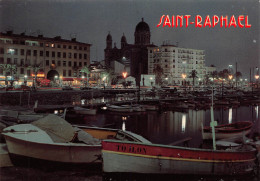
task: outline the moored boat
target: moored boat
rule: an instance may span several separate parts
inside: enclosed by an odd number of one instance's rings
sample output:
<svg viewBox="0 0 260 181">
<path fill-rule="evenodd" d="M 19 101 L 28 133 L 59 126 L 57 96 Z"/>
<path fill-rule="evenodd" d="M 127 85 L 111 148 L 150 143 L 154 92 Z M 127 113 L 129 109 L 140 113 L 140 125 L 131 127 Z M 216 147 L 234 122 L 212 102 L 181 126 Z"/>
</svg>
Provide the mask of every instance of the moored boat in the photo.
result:
<svg viewBox="0 0 260 181">
<path fill-rule="evenodd" d="M 219 125 L 220 126 L 215 126 L 215 133 L 216 139 L 222 139 L 234 137 L 242 137 L 243 135 L 247 135 L 250 133 L 253 123 L 249 121 L 240 121 L 242 122 L 237 122 L 229 124 Z M 202 130 L 202 138 L 205 139 L 212 139 L 212 131 L 211 127 L 203 127 Z"/>
<path fill-rule="evenodd" d="M 124 141 L 112 140 L 102 140 L 102 147 L 103 169 L 104 173 L 131 173 L 154 174 L 185 174 L 196 175 L 240 175 L 252 173 L 256 165 L 255 161 L 257 150 L 248 145 L 243 149 L 239 150 L 216 150 L 192 148 L 173 146 L 154 144 L 136 143 Z"/>
<path fill-rule="evenodd" d="M 130 106 L 123 106 L 111 105 L 107 105 L 107 110 L 117 112 L 133 112 L 133 108 Z"/>
<path fill-rule="evenodd" d="M 75 110 L 76 114 L 87 115 L 96 115 L 97 111 L 97 109 L 92 109 L 94 108 L 90 109 L 89 109 L 81 107 L 76 106 L 75 108 L 74 106 L 74 112 Z"/>
<path fill-rule="evenodd" d="M 145 110 L 150 111 L 155 111 L 159 109 L 160 108 L 156 105 L 142 105 L 142 108 L 143 106 Z"/>
<path fill-rule="evenodd" d="M 55 164 L 55 163 L 71 165 L 98 163 L 101 163 L 100 157 L 101 153 L 101 144 L 100 140 L 105 139 L 109 139 L 126 140 L 140 142 L 149 142 L 149 141 L 140 136 L 130 132 L 114 129 L 90 127 L 73 127 L 60 117 L 53 115 L 48 115 L 48 116 L 30 124 L 22 124 L 8 127 L 3 130 L 2 134 L 4 135 L 11 158 L 14 164 L 28 163 L 28 159 L 35 163 L 41 162 Z M 20 162 L 20 160 L 27 160 L 24 162 Z"/>
</svg>

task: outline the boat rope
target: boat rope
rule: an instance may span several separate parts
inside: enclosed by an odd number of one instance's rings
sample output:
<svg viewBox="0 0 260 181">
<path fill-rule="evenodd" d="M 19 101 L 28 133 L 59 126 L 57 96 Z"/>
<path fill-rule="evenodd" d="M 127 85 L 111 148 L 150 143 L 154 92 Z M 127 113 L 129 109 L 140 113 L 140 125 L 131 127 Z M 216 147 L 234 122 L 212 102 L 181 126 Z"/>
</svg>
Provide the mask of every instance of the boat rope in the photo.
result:
<svg viewBox="0 0 260 181">
<path fill-rule="evenodd" d="M 9 129 L 11 130 L 5 130 L 1 132 L 4 133 L 11 133 L 9 132 L 14 133 L 25 133 L 38 132 L 37 130 L 27 130 L 21 131 L 17 131 L 13 129 Z"/>
</svg>

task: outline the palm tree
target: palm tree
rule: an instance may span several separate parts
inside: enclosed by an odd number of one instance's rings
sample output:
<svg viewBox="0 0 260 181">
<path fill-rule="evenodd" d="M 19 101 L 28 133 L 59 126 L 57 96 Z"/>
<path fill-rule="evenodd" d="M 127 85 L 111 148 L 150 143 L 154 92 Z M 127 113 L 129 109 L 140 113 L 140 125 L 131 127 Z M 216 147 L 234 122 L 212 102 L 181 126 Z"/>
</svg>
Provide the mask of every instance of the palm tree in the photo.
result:
<svg viewBox="0 0 260 181">
<path fill-rule="evenodd" d="M 42 62 L 37 64 L 36 63 L 32 66 L 28 66 L 31 68 L 32 68 L 34 76 L 36 77 L 34 77 L 33 86 L 34 90 L 38 89 L 37 88 L 37 75 L 40 69 L 41 71 L 42 67 Z"/>
<path fill-rule="evenodd" d="M 87 76 L 87 87 L 89 82 L 89 77 L 90 71 L 88 67 L 86 66 L 84 66 L 80 71 L 81 73 L 85 73 Z M 85 86 L 85 83 L 84 84 Z"/>
<path fill-rule="evenodd" d="M 193 80 L 193 87 L 195 83 L 195 79 L 198 78 L 197 75 L 197 71 L 196 70 L 192 70 L 190 73 L 189 78 L 192 78 Z"/>
<path fill-rule="evenodd" d="M 155 75 L 155 82 L 157 85 L 161 85 L 162 83 L 163 68 L 158 64 L 157 64 L 153 70 L 153 71 Z"/>
<path fill-rule="evenodd" d="M 113 70 L 111 69 L 106 69 L 106 71 L 102 72 L 101 78 L 102 77 L 103 79 L 105 76 L 108 84 L 110 83 L 111 84 L 113 80 L 113 78 L 114 80 L 116 76 Z"/>
</svg>

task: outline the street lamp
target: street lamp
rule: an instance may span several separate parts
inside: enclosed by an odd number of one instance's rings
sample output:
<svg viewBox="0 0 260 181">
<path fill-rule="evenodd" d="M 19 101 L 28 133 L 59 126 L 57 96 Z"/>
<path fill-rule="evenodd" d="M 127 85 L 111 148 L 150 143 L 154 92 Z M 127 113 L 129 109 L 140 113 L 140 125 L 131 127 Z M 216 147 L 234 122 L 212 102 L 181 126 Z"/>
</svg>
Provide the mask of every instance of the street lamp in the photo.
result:
<svg viewBox="0 0 260 181">
<path fill-rule="evenodd" d="M 257 88 L 258 88 L 258 82 L 259 76 L 258 69 L 257 67 L 257 71 L 255 76 Z"/>
<path fill-rule="evenodd" d="M 63 85 L 62 80 L 62 76 L 59 77 L 60 81 L 59 79 L 60 83 L 60 87 L 62 87 L 62 83 Z"/>
<path fill-rule="evenodd" d="M 25 75 L 24 76 L 24 85 L 27 85 L 27 77 L 29 76 Z"/>
<path fill-rule="evenodd" d="M 105 90 L 105 80 L 107 77 L 106 76 L 102 78 L 104 87 Z"/>
<path fill-rule="evenodd" d="M 126 82 L 127 72 L 123 72 L 122 75 L 124 79 L 125 85 L 126 87 Z"/>
<path fill-rule="evenodd" d="M 233 77 L 233 75 L 228 75 L 228 77 L 230 84 L 230 88 L 231 86 L 231 80 Z"/>
<path fill-rule="evenodd" d="M 58 76 L 56 75 L 54 76 L 55 82 L 56 85 L 57 83 Z"/>
</svg>

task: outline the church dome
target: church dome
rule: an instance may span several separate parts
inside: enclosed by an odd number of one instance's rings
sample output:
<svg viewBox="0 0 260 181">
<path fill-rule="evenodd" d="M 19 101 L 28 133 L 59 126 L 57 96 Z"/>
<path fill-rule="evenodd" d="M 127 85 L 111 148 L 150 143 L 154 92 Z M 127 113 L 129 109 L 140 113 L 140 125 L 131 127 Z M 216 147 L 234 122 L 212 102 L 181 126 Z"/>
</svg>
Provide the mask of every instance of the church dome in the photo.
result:
<svg viewBox="0 0 260 181">
<path fill-rule="evenodd" d="M 144 21 L 142 17 L 142 21 L 137 24 L 135 31 L 137 32 L 141 32 L 145 31 L 150 32 L 150 30 L 149 25 L 145 22 Z"/>
</svg>

